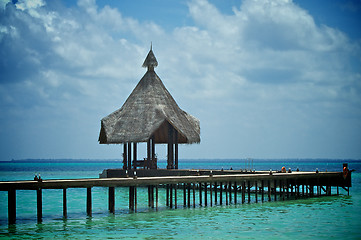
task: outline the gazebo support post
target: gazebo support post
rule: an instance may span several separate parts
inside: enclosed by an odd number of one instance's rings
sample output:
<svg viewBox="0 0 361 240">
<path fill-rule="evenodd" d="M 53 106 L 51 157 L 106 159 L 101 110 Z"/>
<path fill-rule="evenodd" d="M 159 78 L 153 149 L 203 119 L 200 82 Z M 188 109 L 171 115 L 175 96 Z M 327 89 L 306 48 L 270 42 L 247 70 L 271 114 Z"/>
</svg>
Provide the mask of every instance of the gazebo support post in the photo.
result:
<svg viewBox="0 0 361 240">
<path fill-rule="evenodd" d="M 127 168 L 127 143 L 124 143 L 123 146 L 123 170 L 126 170 Z"/>
<path fill-rule="evenodd" d="M 149 169 L 150 167 L 151 151 L 151 139 L 148 139 L 147 144 L 147 162 L 144 164 L 146 164 L 146 168 Z"/>
<path fill-rule="evenodd" d="M 174 140 L 175 144 L 175 169 L 178 169 L 178 132 L 176 129 L 174 132 L 175 140 L 174 138 L 175 142 Z"/>
<path fill-rule="evenodd" d="M 168 124 L 168 152 L 167 165 L 167 169 L 173 169 L 174 167 L 174 154 L 173 147 L 174 143 L 173 132 L 173 127 L 169 122 Z"/>
<path fill-rule="evenodd" d="M 130 170 L 132 168 L 131 163 L 132 157 L 131 154 L 132 156 L 131 152 L 132 154 L 131 147 L 131 142 L 129 142 L 128 145 L 128 169 Z"/>
<path fill-rule="evenodd" d="M 155 139 L 154 134 L 151 139 L 151 158 L 152 160 L 150 168 L 154 168 L 157 169 L 157 164 L 154 163 L 156 163 L 155 158 Z"/>
<path fill-rule="evenodd" d="M 137 161 L 137 144 L 135 141 L 133 144 L 133 169 L 136 169 L 137 165 L 136 167 Z"/>
</svg>

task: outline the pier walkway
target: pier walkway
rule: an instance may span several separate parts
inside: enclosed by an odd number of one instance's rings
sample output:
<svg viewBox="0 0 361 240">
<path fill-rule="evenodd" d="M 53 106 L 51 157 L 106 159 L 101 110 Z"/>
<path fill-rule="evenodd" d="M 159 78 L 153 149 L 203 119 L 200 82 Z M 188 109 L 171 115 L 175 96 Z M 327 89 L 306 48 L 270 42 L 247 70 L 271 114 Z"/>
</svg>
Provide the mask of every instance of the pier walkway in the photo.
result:
<svg viewBox="0 0 361 240">
<path fill-rule="evenodd" d="M 251 193 L 255 201 L 277 201 L 291 198 L 295 199 L 303 197 L 309 197 L 325 195 L 331 195 L 331 187 L 337 187 L 337 195 L 339 192 L 338 187 L 344 188 L 348 193 L 351 186 L 351 171 L 346 175 L 342 172 L 303 172 L 281 173 L 265 171 L 260 171 L 244 173 L 238 171 L 194 170 L 190 170 L 193 174 L 185 176 L 137 176 L 134 172 L 130 171 L 128 175 L 116 178 L 112 177 L 91 179 L 61 179 L 34 181 L 16 181 L 0 182 L 0 191 L 8 191 L 8 216 L 9 224 L 16 223 L 16 190 L 33 190 L 37 191 L 37 216 L 38 222 L 42 222 L 42 191 L 48 189 L 63 189 L 63 217 L 67 218 L 67 197 L 66 190 L 69 188 L 87 188 L 87 213 L 90 217 L 92 213 L 92 187 L 105 187 L 109 188 L 109 212 L 114 213 L 115 199 L 114 187 L 125 187 L 129 188 L 129 211 L 137 211 L 137 187 L 148 187 L 148 205 L 149 207 L 158 209 L 158 188 L 162 187 L 166 188 L 166 206 L 173 208 L 177 208 L 178 203 L 182 201 L 176 196 L 179 191 L 184 192 L 178 195 L 183 197 L 183 204 L 188 207 L 197 205 L 205 206 L 219 204 L 243 203 L 251 201 Z"/>
</svg>

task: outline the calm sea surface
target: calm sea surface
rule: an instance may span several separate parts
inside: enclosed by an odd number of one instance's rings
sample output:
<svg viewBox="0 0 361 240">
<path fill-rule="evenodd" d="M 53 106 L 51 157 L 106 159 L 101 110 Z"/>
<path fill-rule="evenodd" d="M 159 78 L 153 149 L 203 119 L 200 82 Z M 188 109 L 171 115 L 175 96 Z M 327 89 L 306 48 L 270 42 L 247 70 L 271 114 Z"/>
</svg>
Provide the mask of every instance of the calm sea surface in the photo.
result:
<svg viewBox="0 0 361 240">
<path fill-rule="evenodd" d="M 349 169 L 356 169 L 352 174 L 352 186 L 349 197 L 346 191 L 340 189 L 341 195 L 297 200 L 244 204 L 238 204 L 208 207 L 183 208 L 181 192 L 179 194 L 178 209 L 170 209 L 165 206 L 165 196 L 164 189 L 160 189 L 159 198 L 159 212 L 147 208 L 147 189 L 138 188 L 138 213 L 129 213 L 128 206 L 128 189 L 122 188 L 116 188 L 116 210 L 115 214 L 108 214 L 108 188 L 93 188 L 93 217 L 86 217 L 86 189 L 68 189 L 68 217 L 65 221 L 62 216 L 62 190 L 43 190 L 43 223 L 38 224 L 36 218 L 36 191 L 17 191 L 17 223 L 11 226 L 7 225 L 7 192 L 0 192 L 0 239 L 158 239 L 301 239 L 361 239 L 361 161 L 341 160 L 305 160 L 254 160 L 253 163 L 245 160 L 208 160 L 180 161 L 180 168 L 195 169 L 231 169 L 279 170 L 283 167 L 307 171 L 326 171 L 342 171 L 342 162 L 349 162 Z M 114 161 L 72 162 L 61 162 L 49 161 L 47 162 L 0 162 L 0 181 L 19 180 L 28 180 L 33 179 L 35 173 L 40 173 L 43 179 L 78 178 L 97 178 L 99 173 L 105 168 L 119 168 L 123 165 L 119 162 Z M 160 167 L 165 167 L 165 162 L 160 162 Z M 332 189 L 332 193 L 336 193 L 336 189 Z"/>
</svg>

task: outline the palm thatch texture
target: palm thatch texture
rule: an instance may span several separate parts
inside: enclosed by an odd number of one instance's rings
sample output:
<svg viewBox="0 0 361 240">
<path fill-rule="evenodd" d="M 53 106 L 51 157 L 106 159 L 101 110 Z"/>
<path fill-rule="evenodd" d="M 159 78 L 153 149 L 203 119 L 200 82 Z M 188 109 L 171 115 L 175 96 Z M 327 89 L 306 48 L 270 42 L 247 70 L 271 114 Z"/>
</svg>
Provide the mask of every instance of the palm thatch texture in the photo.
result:
<svg viewBox="0 0 361 240">
<path fill-rule="evenodd" d="M 179 108 L 176 102 L 166 88 L 159 77 L 154 70 L 158 63 L 151 48 L 142 66 L 147 67 L 147 71 L 128 98 L 122 107 L 101 120 L 101 128 L 99 138 L 99 144 L 120 144 L 144 142 L 149 142 L 150 140 L 154 143 L 163 144 L 168 144 L 168 155 L 174 154 L 173 148 L 173 144 L 176 144 L 175 154 L 178 155 L 177 143 L 186 143 L 188 144 L 200 142 L 200 124 L 199 120 Z M 174 156 L 168 156 L 170 162 Z M 175 168 L 171 162 L 169 168 Z M 154 149 L 151 150 L 154 156 Z M 175 156 L 177 161 L 178 156 Z M 169 145 L 172 145 L 171 149 Z"/>
</svg>

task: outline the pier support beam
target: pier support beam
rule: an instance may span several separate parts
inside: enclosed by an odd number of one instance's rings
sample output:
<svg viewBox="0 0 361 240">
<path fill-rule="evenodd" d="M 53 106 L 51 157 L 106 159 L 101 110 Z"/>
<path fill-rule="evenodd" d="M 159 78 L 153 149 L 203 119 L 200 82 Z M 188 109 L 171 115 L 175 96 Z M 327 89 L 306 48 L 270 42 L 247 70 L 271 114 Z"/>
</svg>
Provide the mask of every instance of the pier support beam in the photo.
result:
<svg viewBox="0 0 361 240">
<path fill-rule="evenodd" d="M 187 196 L 186 191 L 186 185 L 187 184 L 183 183 L 183 207 L 186 207 L 186 201 L 187 197 L 186 194 Z"/>
<path fill-rule="evenodd" d="M 191 188 L 191 184 L 189 183 L 188 182 L 187 187 L 188 194 L 187 198 L 188 196 L 187 203 L 188 209 L 190 206 L 190 199 L 191 193 L 190 192 Z"/>
<path fill-rule="evenodd" d="M 213 186 L 211 182 L 210 184 L 210 205 L 212 208 L 213 204 Z"/>
<path fill-rule="evenodd" d="M 250 181 L 247 181 L 247 185 L 248 197 L 248 203 L 250 203 L 251 197 L 250 196 L 250 192 L 251 188 L 250 185 Z"/>
<path fill-rule="evenodd" d="M 8 220 L 9 224 L 15 224 L 16 220 L 16 190 L 14 189 L 8 191 Z"/>
<path fill-rule="evenodd" d="M 66 219 L 67 217 L 67 190 L 65 187 L 63 190 L 63 218 Z"/>
<path fill-rule="evenodd" d="M 137 187 L 131 186 L 129 188 L 129 210 L 134 211 L 138 210 L 137 209 L 137 197 L 136 188 Z"/>
<path fill-rule="evenodd" d="M 155 188 L 156 192 L 156 210 L 158 210 L 158 186 L 157 184 Z"/>
<path fill-rule="evenodd" d="M 115 188 L 113 187 L 109 187 L 108 198 L 108 208 L 110 213 L 114 213 L 115 211 Z"/>
<path fill-rule="evenodd" d="M 259 182 L 255 181 L 255 201 L 257 204 L 258 200 L 258 183 Z"/>
<path fill-rule="evenodd" d="M 205 183 L 204 194 L 204 205 L 207 206 L 207 183 Z"/>
<path fill-rule="evenodd" d="M 246 203 L 245 202 L 245 192 L 246 188 L 245 190 L 246 186 L 245 181 L 243 181 L 242 184 L 242 204 Z"/>
<path fill-rule="evenodd" d="M 271 185 L 270 180 L 267 180 L 268 186 L 268 201 L 271 201 Z"/>
<path fill-rule="evenodd" d="M 92 215 L 92 194 L 91 189 L 89 186 L 87 189 L 87 198 L 86 196 L 87 203 L 86 208 L 87 214 L 90 218 Z"/>
<path fill-rule="evenodd" d="M 230 181 L 229 183 L 229 201 L 230 205 L 232 201 L 232 186 Z"/>
<path fill-rule="evenodd" d="M 274 183 L 274 201 L 277 201 L 277 181 L 275 178 Z"/>
<path fill-rule="evenodd" d="M 170 200 L 169 198 L 170 202 L 170 208 L 173 208 L 173 186 L 171 183 L 169 186 Z"/>
<path fill-rule="evenodd" d="M 229 204 L 228 199 L 228 186 L 227 181 L 224 186 L 225 190 L 224 188 L 225 192 L 226 198 L 226 205 L 228 205 Z"/>
<path fill-rule="evenodd" d="M 217 197 L 217 182 L 215 182 L 214 185 L 214 193 L 215 191 L 214 196 L 215 194 L 214 198 L 215 196 L 215 204 L 216 206 L 218 202 Z"/>
<path fill-rule="evenodd" d="M 193 196 L 193 206 L 195 209 L 196 204 L 196 200 L 195 187 L 195 183 L 192 184 Z"/>
<path fill-rule="evenodd" d="M 223 199 L 223 184 L 224 183 L 220 182 L 220 198 L 219 196 L 220 200 L 220 205 L 224 204 L 223 203 L 222 201 Z"/>
<path fill-rule="evenodd" d="M 42 189 L 40 188 L 36 190 L 37 192 L 37 219 L 38 223 L 41 223 L 42 221 Z"/>
<path fill-rule="evenodd" d="M 237 204 L 237 184 L 238 183 L 234 182 L 234 203 Z"/>
<path fill-rule="evenodd" d="M 177 196 L 178 184 L 175 184 L 174 187 L 174 204 L 176 210 L 177 208 Z"/>
<path fill-rule="evenodd" d="M 262 180 L 261 183 L 261 201 L 264 202 L 264 180 Z"/>
</svg>

